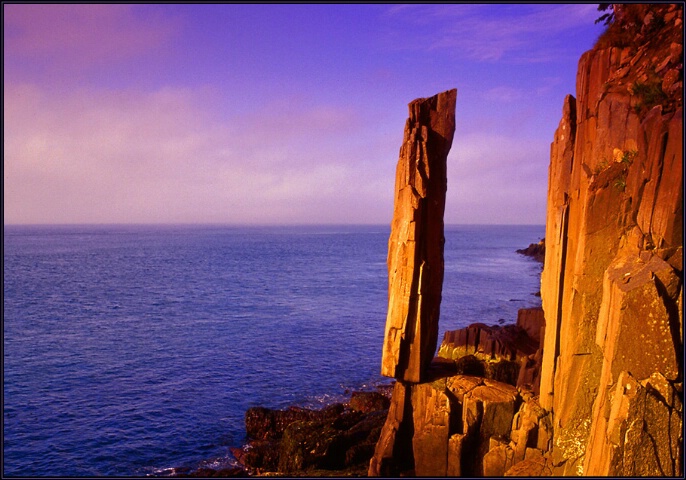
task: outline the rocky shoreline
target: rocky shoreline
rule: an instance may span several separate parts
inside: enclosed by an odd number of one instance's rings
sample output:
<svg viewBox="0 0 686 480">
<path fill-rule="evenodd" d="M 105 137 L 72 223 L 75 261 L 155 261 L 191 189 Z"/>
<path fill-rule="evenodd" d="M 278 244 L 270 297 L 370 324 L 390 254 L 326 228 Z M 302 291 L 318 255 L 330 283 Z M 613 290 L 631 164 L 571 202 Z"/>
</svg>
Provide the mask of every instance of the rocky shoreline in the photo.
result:
<svg viewBox="0 0 686 480">
<path fill-rule="evenodd" d="M 389 408 L 392 385 L 372 391 L 353 392 L 348 403 L 336 403 L 319 410 L 313 410 L 294 407 L 284 410 L 273 410 L 261 407 L 250 408 L 246 413 L 246 430 L 249 441 L 244 447 L 232 449 L 232 453 L 247 472 L 254 475 L 323 476 L 365 476 Z"/>
<path fill-rule="evenodd" d="M 347 402 L 331 404 L 320 409 L 311 409 L 294 406 L 281 410 L 262 407 L 251 407 L 245 413 L 246 442 L 243 446 L 230 448 L 230 452 L 236 461 L 235 465 L 218 468 L 203 466 L 194 470 L 189 468 L 171 469 L 165 476 L 188 478 L 207 478 L 261 476 L 314 477 L 366 477 L 384 426 L 388 418 L 392 394 L 397 387 L 397 381 L 365 391 L 353 391 Z M 529 405 L 537 394 L 540 371 L 540 340 L 544 334 L 542 310 L 538 308 L 520 309 L 516 324 L 498 325 L 472 324 L 465 328 L 447 332 L 429 369 L 430 382 L 454 383 L 467 393 L 477 387 L 477 392 L 487 391 L 505 395 L 510 408 L 505 409 L 512 416 L 526 404 L 526 410 L 537 410 Z M 410 475 L 420 474 L 409 469 L 395 474 Z M 470 467 L 465 463 L 465 471 L 477 471 L 476 464 Z M 478 438 L 474 437 L 472 444 L 479 444 Z M 508 417 L 506 423 L 510 424 L 513 419 Z M 484 468 L 482 459 L 479 467 Z"/>
<path fill-rule="evenodd" d="M 243 446 L 230 448 L 230 452 L 236 461 L 236 465 L 219 468 L 204 466 L 196 469 L 184 468 L 171 469 L 165 476 L 187 478 L 215 478 L 261 476 L 310 476 L 355 477 L 366 476 L 370 460 L 387 416 L 393 384 L 377 386 L 373 391 L 353 391 L 348 401 L 344 403 L 334 403 L 321 409 L 311 409 L 294 406 L 281 410 L 262 407 L 252 407 L 245 412 L 246 442 Z"/>
<path fill-rule="evenodd" d="M 515 252 L 530 257 L 544 264 L 545 256 L 545 239 L 541 239 L 538 243 L 531 243 L 528 247 L 524 249 L 519 249 Z"/>
</svg>

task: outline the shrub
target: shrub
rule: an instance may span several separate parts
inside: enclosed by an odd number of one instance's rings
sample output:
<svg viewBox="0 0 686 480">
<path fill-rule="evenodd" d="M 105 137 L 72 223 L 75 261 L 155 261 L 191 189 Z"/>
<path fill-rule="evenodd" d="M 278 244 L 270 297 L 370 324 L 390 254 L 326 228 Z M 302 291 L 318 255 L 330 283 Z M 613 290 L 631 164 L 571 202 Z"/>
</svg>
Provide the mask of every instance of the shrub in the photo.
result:
<svg viewBox="0 0 686 480">
<path fill-rule="evenodd" d="M 592 172 L 592 173 L 597 175 L 599 173 L 607 168 L 609 164 L 608 160 L 604 157 L 594 168 Z"/>
<path fill-rule="evenodd" d="M 618 190 L 623 192 L 626 187 L 626 180 L 624 176 L 617 178 L 614 183 L 614 187 L 618 189 Z"/>
<path fill-rule="evenodd" d="M 642 110 L 649 110 L 656 105 L 661 104 L 666 101 L 667 97 L 662 90 L 660 79 L 653 79 L 646 82 L 642 82 L 638 81 L 634 83 L 630 92 L 638 98 L 638 102 L 634 105 L 634 110 L 638 113 Z"/>
<path fill-rule="evenodd" d="M 630 150 L 623 153 L 620 161 L 626 165 L 630 165 L 638 154 L 638 151 L 634 149 L 635 150 Z"/>
<path fill-rule="evenodd" d="M 612 47 L 623 48 L 631 46 L 636 47 L 643 22 L 644 5 L 618 4 L 618 9 L 616 12 L 611 4 L 599 4 L 598 11 L 610 11 L 597 19 L 595 23 L 602 22 L 609 27 L 601 34 L 596 42 L 596 46 L 600 48 L 607 48 Z"/>
<path fill-rule="evenodd" d="M 596 41 L 596 45 L 600 48 L 607 48 L 611 47 L 622 48 L 628 47 L 634 45 L 635 39 L 635 34 L 630 30 L 611 25 L 608 29 L 603 32 Z"/>
</svg>

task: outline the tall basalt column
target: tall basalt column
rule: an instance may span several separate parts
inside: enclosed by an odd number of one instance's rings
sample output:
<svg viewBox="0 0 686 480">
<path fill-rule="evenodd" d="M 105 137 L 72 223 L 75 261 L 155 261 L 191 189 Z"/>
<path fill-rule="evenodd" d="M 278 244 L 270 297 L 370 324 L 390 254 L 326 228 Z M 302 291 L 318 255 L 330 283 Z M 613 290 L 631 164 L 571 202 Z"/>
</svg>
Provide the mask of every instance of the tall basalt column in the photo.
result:
<svg viewBox="0 0 686 480">
<path fill-rule="evenodd" d="M 388 250 L 389 298 L 381 374 L 408 382 L 421 382 L 436 351 L 444 266 L 443 261 L 445 196 L 447 187 L 446 162 L 452 143 L 455 127 L 455 106 L 457 90 L 453 89 L 425 99 L 417 99 L 409 104 L 409 117 L 406 124 L 396 172 L 394 212 Z"/>
</svg>

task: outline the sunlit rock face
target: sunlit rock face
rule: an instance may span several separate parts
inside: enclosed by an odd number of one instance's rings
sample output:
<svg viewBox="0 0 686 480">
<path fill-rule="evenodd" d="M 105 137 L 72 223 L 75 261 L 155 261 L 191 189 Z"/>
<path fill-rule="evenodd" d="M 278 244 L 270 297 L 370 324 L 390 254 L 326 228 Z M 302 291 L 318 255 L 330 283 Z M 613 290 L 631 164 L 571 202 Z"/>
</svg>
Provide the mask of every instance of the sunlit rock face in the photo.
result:
<svg viewBox="0 0 686 480">
<path fill-rule="evenodd" d="M 507 446 L 513 421 L 521 404 L 521 398 L 514 386 L 481 377 L 462 375 L 453 375 L 418 384 L 396 383 L 390 410 L 369 468 L 369 476 L 399 476 L 412 475 L 433 477 L 483 475 L 485 468 L 495 469 L 496 460 L 484 465 L 484 457 L 494 446 L 497 439 Z M 514 457 L 514 451 L 509 447 L 505 456 Z"/>
<path fill-rule="evenodd" d="M 555 475 L 680 475 L 683 370 L 682 309 L 683 146 L 682 97 L 683 39 L 681 33 L 683 9 L 676 5 L 615 5 L 615 24 L 595 48 L 581 57 L 577 79 L 577 98 L 569 96 L 564 100 L 563 115 L 551 148 L 546 235 L 546 253 L 541 292 L 546 324 L 539 404 L 553 413 L 554 444 L 551 458 Z"/>
<path fill-rule="evenodd" d="M 565 97 L 562 116 L 551 147 L 544 267 L 541 280 L 542 311 L 521 311 L 516 326 L 499 327 L 476 324 L 447 334 L 436 358 L 430 363 L 436 340 L 431 334 L 437 324 L 438 302 L 427 318 L 418 314 L 418 305 L 429 299 L 422 280 L 428 264 L 417 252 L 420 241 L 413 211 L 397 206 L 417 204 L 415 190 L 401 191 L 413 178 L 402 160 L 413 141 L 409 120 L 398 170 L 396 210 L 389 250 L 389 304 L 383 373 L 398 378 L 387 417 L 369 467 L 369 476 L 655 476 L 683 476 L 683 121 L 683 7 L 675 4 L 614 5 L 615 23 L 592 50 L 581 57 L 577 79 L 577 97 Z"/>
<path fill-rule="evenodd" d="M 538 339 L 545 330 L 542 309 L 520 309 L 517 325 L 502 327 L 473 324 L 466 328 L 447 332 L 439 350 L 428 369 L 426 380 L 418 384 L 398 381 L 395 385 L 388 416 L 381 432 L 368 472 L 369 476 L 501 476 L 521 462 L 529 462 L 526 472 L 551 472 L 544 455 L 551 451 L 552 433 L 550 414 L 539 406 L 536 395 L 541 354 Z"/>
<path fill-rule="evenodd" d="M 409 382 L 422 381 L 436 350 L 441 296 L 444 270 L 443 260 L 444 228 L 443 220 L 447 185 L 446 162 L 452 143 L 455 126 L 455 107 L 457 90 L 453 89 L 425 99 L 417 99 L 409 104 L 409 117 L 406 124 L 396 172 L 394 211 L 388 249 L 389 299 L 381 371 L 383 375 Z"/>
</svg>

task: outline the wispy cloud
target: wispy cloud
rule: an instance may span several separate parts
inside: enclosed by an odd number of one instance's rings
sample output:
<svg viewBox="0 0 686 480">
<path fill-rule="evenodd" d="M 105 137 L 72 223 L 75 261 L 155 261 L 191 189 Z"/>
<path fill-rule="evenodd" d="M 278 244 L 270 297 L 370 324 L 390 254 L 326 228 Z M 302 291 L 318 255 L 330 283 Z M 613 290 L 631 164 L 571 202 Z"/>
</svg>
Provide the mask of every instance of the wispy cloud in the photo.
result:
<svg viewBox="0 0 686 480">
<path fill-rule="evenodd" d="M 510 103 L 520 100 L 525 97 L 525 92 L 523 90 L 507 86 L 498 86 L 484 92 L 484 98 L 489 101 L 504 103 Z"/>
<path fill-rule="evenodd" d="M 402 6 L 406 8 L 389 8 L 387 16 L 397 22 L 405 23 L 407 28 L 415 28 L 424 32 L 419 41 L 412 44 L 397 43 L 399 48 L 431 50 L 449 50 L 455 55 L 477 61 L 492 62 L 506 60 L 514 62 L 531 63 L 550 61 L 565 53 L 559 49 L 565 44 L 550 44 L 551 39 L 563 32 L 592 25 L 597 15 L 596 4 L 544 5 L 459 5 Z"/>
<path fill-rule="evenodd" d="M 4 84 L 4 222 L 233 222 L 254 223 L 350 221 L 383 221 L 392 198 L 392 171 L 389 164 L 358 172 L 371 162 L 376 147 L 373 139 L 345 150 L 332 147 L 331 134 L 359 137 L 365 132 L 354 123 L 355 112 L 326 105 L 301 106 L 297 114 L 284 108 L 250 117 L 219 118 L 210 108 L 211 100 L 189 90 L 167 88 L 152 92 L 83 90 L 59 98 L 31 85 Z M 365 211 L 359 210 L 360 203 L 372 206 Z"/>
</svg>

